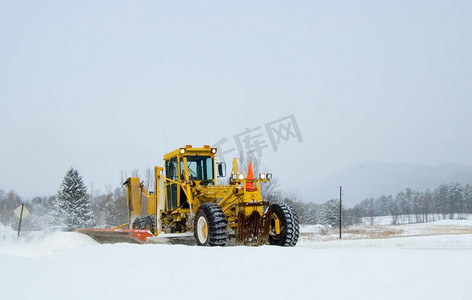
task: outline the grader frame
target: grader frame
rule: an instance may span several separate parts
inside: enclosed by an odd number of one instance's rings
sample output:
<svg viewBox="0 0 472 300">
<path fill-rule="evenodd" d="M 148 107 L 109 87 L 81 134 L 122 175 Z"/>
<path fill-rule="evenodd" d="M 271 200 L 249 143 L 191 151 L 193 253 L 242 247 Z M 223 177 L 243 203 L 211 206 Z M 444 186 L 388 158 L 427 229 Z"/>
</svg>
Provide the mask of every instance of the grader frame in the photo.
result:
<svg viewBox="0 0 472 300">
<path fill-rule="evenodd" d="M 154 167 L 154 192 L 148 192 L 138 177 L 129 177 L 124 184 L 127 189 L 127 204 L 129 208 L 130 227 L 137 232 L 150 232 L 156 238 L 167 236 L 192 233 L 198 245 L 223 246 L 230 239 L 234 238 L 238 244 L 253 245 L 270 244 L 284 246 L 296 246 L 299 234 L 298 218 L 294 210 L 288 205 L 283 203 L 273 204 L 263 200 L 261 194 L 261 183 L 270 181 L 272 174 L 261 173 L 255 179 L 251 163 L 247 175 L 239 172 L 236 157 L 234 160 L 228 184 L 220 184 L 226 174 L 226 163 L 216 163 L 215 158 L 218 149 L 206 145 L 199 149 L 188 145 L 164 155 L 164 167 Z M 115 229 L 114 234 L 121 229 Z M 91 232 L 83 232 L 91 235 Z"/>
</svg>

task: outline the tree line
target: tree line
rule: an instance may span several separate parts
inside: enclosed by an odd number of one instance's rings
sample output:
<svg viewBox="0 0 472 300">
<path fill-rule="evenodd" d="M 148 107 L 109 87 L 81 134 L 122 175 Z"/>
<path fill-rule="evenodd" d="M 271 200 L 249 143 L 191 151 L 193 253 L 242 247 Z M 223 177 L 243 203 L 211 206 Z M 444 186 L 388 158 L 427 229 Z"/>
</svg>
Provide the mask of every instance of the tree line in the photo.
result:
<svg viewBox="0 0 472 300">
<path fill-rule="evenodd" d="M 121 184 L 113 188 L 109 186 L 104 193 L 91 188 L 88 192 L 77 170 L 71 168 L 66 174 L 57 194 L 49 197 L 35 197 L 26 203 L 31 215 L 23 221 L 22 228 L 26 230 L 43 230 L 56 226 L 65 226 L 73 228 L 84 227 L 95 227 L 104 228 L 117 226 L 128 222 L 128 210 L 126 202 L 126 189 Z M 372 226 L 378 216 L 391 216 L 391 224 L 428 222 L 442 219 L 467 218 L 468 214 L 472 214 L 472 185 L 463 186 L 457 183 L 453 183 L 448 185 L 444 184 L 432 190 L 420 191 L 415 191 L 409 188 L 398 193 L 395 197 L 391 195 L 366 199 L 351 208 L 342 207 L 342 227 L 361 223 L 366 219 Z M 262 187 L 263 198 L 271 202 L 283 202 L 292 205 L 297 213 L 301 224 L 320 224 L 335 227 L 339 227 L 339 199 L 332 199 L 322 204 L 302 202 L 296 193 L 284 193 L 280 188 L 279 183 L 275 177 L 271 182 L 265 183 Z M 13 191 L 6 192 L 0 189 L 0 223 L 14 228 L 18 227 L 18 218 L 13 214 L 13 210 L 25 202 L 22 198 Z M 148 169 L 144 175 L 144 182 L 147 187 L 152 186 L 152 173 Z M 260 168 L 260 163 L 256 160 L 254 165 L 256 170 Z M 138 176 L 139 171 L 135 170 L 132 176 Z"/>
<path fill-rule="evenodd" d="M 5 192 L 0 189 L 0 223 L 4 225 L 17 229 L 19 221 L 12 211 L 24 202 L 31 214 L 22 221 L 22 230 L 53 230 L 58 226 L 65 226 L 69 228 L 106 227 L 111 227 L 123 224 L 128 222 L 128 210 L 126 202 L 126 189 L 121 185 L 114 188 L 107 187 L 105 193 L 93 190 L 88 191 L 78 171 L 72 168 L 67 171 L 56 195 L 45 197 L 34 197 L 30 201 L 26 201 L 13 191 Z"/>
<path fill-rule="evenodd" d="M 367 199 L 358 204 L 353 208 L 356 214 L 368 218 L 372 225 L 376 217 L 381 216 L 391 216 L 392 220 L 391 224 L 406 223 L 420 223 L 433 221 L 441 219 L 466 219 L 472 212 L 472 186 L 468 184 L 463 186 L 458 183 L 452 183 L 448 185 L 443 184 L 433 190 L 417 191 L 408 188 L 400 192 L 394 197 L 390 195 Z"/>
<path fill-rule="evenodd" d="M 367 221 L 368 224 L 374 225 L 377 217 L 384 216 L 391 216 L 391 224 L 419 223 L 428 222 L 444 219 L 466 219 L 472 212 L 472 186 L 468 184 L 463 186 L 458 183 L 452 183 L 448 185 L 443 184 L 433 190 L 429 189 L 425 191 L 415 191 L 410 188 L 401 191 L 394 196 L 391 195 L 387 196 L 383 195 L 379 197 L 366 199 L 356 205 L 352 208 L 342 208 L 342 226 L 347 226 L 361 223 Z M 297 200 L 296 197 L 282 197 L 278 196 L 273 200 L 286 202 L 292 205 L 297 212 L 301 224 L 321 224 L 335 227 L 339 227 L 339 199 L 332 199 L 323 204 L 307 203 Z"/>
</svg>

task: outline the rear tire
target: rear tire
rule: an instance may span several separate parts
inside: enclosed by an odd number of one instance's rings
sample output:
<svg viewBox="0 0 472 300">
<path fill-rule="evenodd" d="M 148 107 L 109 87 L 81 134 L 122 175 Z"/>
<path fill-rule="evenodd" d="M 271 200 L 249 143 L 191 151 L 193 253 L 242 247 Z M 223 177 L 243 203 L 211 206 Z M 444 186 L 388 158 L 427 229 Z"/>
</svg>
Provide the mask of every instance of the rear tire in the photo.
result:
<svg viewBox="0 0 472 300">
<path fill-rule="evenodd" d="M 140 216 L 136 217 L 132 225 L 132 229 L 144 230 L 148 230 L 152 233 L 154 234 L 155 220 L 154 222 L 155 218 L 153 215 L 148 215 L 150 216 Z"/>
<path fill-rule="evenodd" d="M 144 216 L 137 216 L 133 222 L 132 227 L 132 229 L 145 229 L 146 223 L 146 217 Z"/>
<path fill-rule="evenodd" d="M 299 237 L 299 226 L 298 217 L 294 209 L 289 205 L 285 203 L 278 203 L 270 205 L 269 210 L 269 215 L 271 219 L 269 239 L 269 244 L 281 246 L 292 247 L 296 245 Z M 278 217 L 280 224 L 280 234 L 275 234 L 275 220 L 274 216 Z"/>
<path fill-rule="evenodd" d="M 227 225 L 227 221 L 220 207 L 215 203 L 203 203 L 198 210 L 196 215 L 194 227 L 194 235 L 198 246 L 225 246 L 227 238 L 227 233 L 226 229 Z"/>
<path fill-rule="evenodd" d="M 150 215 L 145 218 L 145 227 L 144 229 L 148 230 L 152 233 L 154 234 L 155 219 L 154 215 Z"/>
</svg>

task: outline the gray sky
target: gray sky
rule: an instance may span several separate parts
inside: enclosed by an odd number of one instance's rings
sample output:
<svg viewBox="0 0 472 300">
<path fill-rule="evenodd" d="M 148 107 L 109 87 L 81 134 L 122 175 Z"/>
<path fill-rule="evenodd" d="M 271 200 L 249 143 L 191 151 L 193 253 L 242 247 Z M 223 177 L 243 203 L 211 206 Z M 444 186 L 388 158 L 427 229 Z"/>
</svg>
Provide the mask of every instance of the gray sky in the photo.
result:
<svg viewBox="0 0 472 300">
<path fill-rule="evenodd" d="M 227 138 L 234 147 L 234 136 L 258 126 L 259 141 L 265 140 L 267 148 L 263 149 L 262 163 L 279 178 L 285 189 L 299 192 L 305 201 L 310 200 L 308 186 L 339 170 L 364 162 L 408 163 L 435 165 L 449 162 L 472 165 L 472 43 L 472 6 L 470 1 L 117 1 L 4 1 L 0 5 L 0 189 L 13 190 L 25 197 L 42 196 L 55 194 L 68 167 L 77 168 L 87 184 L 104 191 L 105 185 L 119 185 L 121 172 L 161 165 L 164 153 L 187 144 L 199 146 Z M 293 114 L 303 137 L 302 143 L 292 136 L 287 141 L 281 140 L 276 152 L 268 140 L 264 125 Z"/>
</svg>

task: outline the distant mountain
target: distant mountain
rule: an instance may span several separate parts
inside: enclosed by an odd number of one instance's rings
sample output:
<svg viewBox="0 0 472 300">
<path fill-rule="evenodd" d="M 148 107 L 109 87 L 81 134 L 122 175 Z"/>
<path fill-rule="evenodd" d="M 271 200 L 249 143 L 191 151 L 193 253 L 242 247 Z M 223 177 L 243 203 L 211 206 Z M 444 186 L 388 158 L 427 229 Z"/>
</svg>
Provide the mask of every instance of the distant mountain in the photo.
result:
<svg viewBox="0 0 472 300">
<path fill-rule="evenodd" d="M 409 187 L 414 190 L 420 191 L 428 189 L 433 189 L 442 184 L 449 184 L 453 182 L 457 182 L 461 184 L 472 184 L 472 167 L 455 164 L 445 164 L 437 166 L 428 166 L 408 164 L 366 163 L 364 163 L 334 174 L 326 178 L 314 186 L 311 191 L 311 201 L 319 203 L 327 201 L 334 198 L 339 198 L 339 186 L 343 186 L 343 203 L 351 207 L 363 200 L 371 197 L 375 198 L 384 195 L 390 195 L 394 196 L 399 192 Z"/>
</svg>

